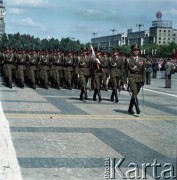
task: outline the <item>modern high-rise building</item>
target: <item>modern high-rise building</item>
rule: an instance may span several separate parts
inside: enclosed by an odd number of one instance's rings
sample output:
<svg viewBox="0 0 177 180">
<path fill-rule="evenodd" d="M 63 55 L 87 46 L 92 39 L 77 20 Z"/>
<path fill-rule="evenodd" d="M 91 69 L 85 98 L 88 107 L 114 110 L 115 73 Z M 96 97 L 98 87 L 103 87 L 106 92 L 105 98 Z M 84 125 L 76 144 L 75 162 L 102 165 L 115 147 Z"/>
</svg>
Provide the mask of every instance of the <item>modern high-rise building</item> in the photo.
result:
<svg viewBox="0 0 177 180">
<path fill-rule="evenodd" d="M 0 0 L 0 38 L 1 40 L 2 36 L 5 32 L 5 24 L 4 20 L 5 16 L 5 11 L 6 13 L 5 7 L 2 0 Z"/>
</svg>

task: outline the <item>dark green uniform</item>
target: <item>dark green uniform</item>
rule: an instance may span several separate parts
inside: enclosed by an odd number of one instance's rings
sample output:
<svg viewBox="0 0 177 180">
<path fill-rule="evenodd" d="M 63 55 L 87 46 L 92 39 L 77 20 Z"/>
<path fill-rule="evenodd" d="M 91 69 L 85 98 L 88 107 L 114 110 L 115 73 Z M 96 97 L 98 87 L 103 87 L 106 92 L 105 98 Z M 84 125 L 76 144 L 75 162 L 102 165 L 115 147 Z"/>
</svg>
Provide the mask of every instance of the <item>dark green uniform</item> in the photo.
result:
<svg viewBox="0 0 177 180">
<path fill-rule="evenodd" d="M 107 91 L 107 80 L 109 76 L 110 72 L 110 68 L 109 64 L 110 66 L 110 61 L 108 56 L 105 52 L 100 58 L 100 60 L 103 72 L 102 78 L 103 84 L 104 89 Z"/>
<path fill-rule="evenodd" d="M 79 75 L 81 87 L 80 100 L 83 100 L 84 98 L 87 99 L 88 97 L 87 98 L 87 93 L 86 86 L 90 77 L 91 73 L 91 60 L 89 55 L 85 52 L 83 52 L 79 58 L 78 56 L 79 62 Z M 85 96 L 83 99 L 83 95 Z"/>
<path fill-rule="evenodd" d="M 36 89 L 36 79 L 38 79 L 37 74 L 38 69 L 37 65 L 39 61 L 39 57 L 37 53 L 35 51 L 31 53 L 32 54 L 28 56 L 29 58 L 28 63 L 29 61 L 29 68 L 28 66 L 29 74 L 29 78 L 31 85 L 33 89 Z"/>
<path fill-rule="evenodd" d="M 102 68 L 103 62 L 102 60 L 102 64 L 100 60 L 101 58 L 101 57 L 99 53 L 98 51 L 95 59 L 94 57 L 92 64 L 94 65 L 92 65 L 94 77 L 94 91 L 93 100 L 96 101 L 96 95 L 98 95 L 99 101 L 102 101 L 101 94 L 101 84 L 103 77 L 103 73 L 104 73 Z"/>
<path fill-rule="evenodd" d="M 8 87 L 9 86 L 11 89 L 12 87 L 12 79 L 15 68 L 15 61 L 13 52 L 7 52 L 4 56 L 3 54 L 4 58 L 4 65 L 3 67 L 4 71 L 4 75 L 5 81 Z"/>
<path fill-rule="evenodd" d="M 110 75 L 112 86 L 112 90 L 111 101 L 114 101 L 114 95 L 115 97 L 115 101 L 116 103 L 119 102 L 118 98 L 117 89 L 119 88 L 121 79 L 122 79 L 123 71 L 123 62 L 121 57 L 119 57 L 117 53 L 113 55 L 111 59 L 110 66 Z"/>
<path fill-rule="evenodd" d="M 27 66 L 26 67 L 27 63 L 27 57 L 25 53 L 26 52 L 22 50 L 22 52 L 16 56 L 17 58 L 17 79 L 20 87 L 23 88 L 24 88 L 24 84 L 26 72 Z"/>
<path fill-rule="evenodd" d="M 49 52 L 44 52 L 42 56 L 41 55 L 41 60 L 40 73 L 40 77 L 42 86 L 46 89 L 48 89 L 49 79 L 50 63 L 50 57 L 48 53 Z"/>
<path fill-rule="evenodd" d="M 74 71 L 74 61 L 72 53 L 69 53 L 65 58 L 66 73 L 67 81 L 68 86 L 69 90 L 72 90 L 72 83 Z"/>
<path fill-rule="evenodd" d="M 139 48 L 138 50 L 137 45 L 133 45 L 132 48 L 132 56 L 131 58 L 127 60 L 128 64 L 128 70 L 127 68 L 128 76 L 128 82 L 130 90 L 132 94 L 128 111 L 130 114 L 134 114 L 133 109 L 134 104 L 136 109 L 137 114 L 140 114 L 140 108 L 139 110 L 138 100 L 137 96 L 141 88 L 144 84 L 145 80 L 145 59 L 141 57 L 138 56 Z"/>
</svg>

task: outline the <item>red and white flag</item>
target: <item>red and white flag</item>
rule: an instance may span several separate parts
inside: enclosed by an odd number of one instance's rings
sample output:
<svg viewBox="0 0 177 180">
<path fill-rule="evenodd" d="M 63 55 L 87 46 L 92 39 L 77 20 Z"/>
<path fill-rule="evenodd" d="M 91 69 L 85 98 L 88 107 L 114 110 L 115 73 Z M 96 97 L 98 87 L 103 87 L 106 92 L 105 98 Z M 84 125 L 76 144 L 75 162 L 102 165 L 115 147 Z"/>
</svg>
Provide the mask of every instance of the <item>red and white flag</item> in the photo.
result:
<svg viewBox="0 0 177 180">
<path fill-rule="evenodd" d="M 91 50 L 91 58 L 95 58 L 96 56 L 93 48 L 91 44 L 90 46 Z"/>
</svg>

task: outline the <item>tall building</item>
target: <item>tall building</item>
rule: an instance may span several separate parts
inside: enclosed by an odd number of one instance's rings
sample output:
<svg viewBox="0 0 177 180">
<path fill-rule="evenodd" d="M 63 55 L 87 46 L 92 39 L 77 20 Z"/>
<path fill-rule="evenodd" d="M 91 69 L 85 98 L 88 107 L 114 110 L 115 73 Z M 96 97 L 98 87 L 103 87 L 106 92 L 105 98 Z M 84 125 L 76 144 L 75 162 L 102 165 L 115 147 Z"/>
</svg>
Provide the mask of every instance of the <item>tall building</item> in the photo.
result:
<svg viewBox="0 0 177 180">
<path fill-rule="evenodd" d="M 172 41 L 176 43 L 177 45 L 177 29 L 173 29 L 173 34 Z"/>
<path fill-rule="evenodd" d="M 157 20 L 153 21 L 152 22 L 152 27 L 150 27 L 150 32 L 149 43 L 153 43 L 158 45 L 171 44 L 169 43 L 173 42 L 173 36 L 172 21 L 168 21 L 160 19 L 162 18 L 162 14 L 161 12 L 157 12 L 156 15 Z"/>
<path fill-rule="evenodd" d="M 1 40 L 2 36 L 5 32 L 5 24 L 4 20 L 5 16 L 5 10 L 6 12 L 5 7 L 2 0 L 0 0 L 0 38 Z"/>
</svg>

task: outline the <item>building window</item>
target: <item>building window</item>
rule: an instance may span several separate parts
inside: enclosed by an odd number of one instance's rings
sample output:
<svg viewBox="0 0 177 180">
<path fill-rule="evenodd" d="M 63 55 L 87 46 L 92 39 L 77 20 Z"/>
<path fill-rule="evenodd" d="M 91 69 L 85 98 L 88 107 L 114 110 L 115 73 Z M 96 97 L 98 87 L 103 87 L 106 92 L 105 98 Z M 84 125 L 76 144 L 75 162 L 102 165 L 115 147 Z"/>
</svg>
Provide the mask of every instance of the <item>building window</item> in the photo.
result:
<svg viewBox="0 0 177 180">
<path fill-rule="evenodd" d="M 165 41 L 162 43 L 165 44 Z"/>
<path fill-rule="evenodd" d="M 158 31 L 161 32 L 161 30 Z"/>
<path fill-rule="evenodd" d="M 169 29 L 168 32 L 171 32 Z"/>
<path fill-rule="evenodd" d="M 176 34 L 172 34 L 175 36 L 176 36 Z"/>
<path fill-rule="evenodd" d="M 161 44 L 161 41 L 159 41 L 159 44 Z"/>
<path fill-rule="evenodd" d="M 161 38 L 158 39 L 161 40 Z"/>
<path fill-rule="evenodd" d="M 170 40 L 170 38 L 167 39 Z"/>
<path fill-rule="evenodd" d="M 163 31 L 166 32 L 166 30 Z"/>
</svg>

